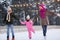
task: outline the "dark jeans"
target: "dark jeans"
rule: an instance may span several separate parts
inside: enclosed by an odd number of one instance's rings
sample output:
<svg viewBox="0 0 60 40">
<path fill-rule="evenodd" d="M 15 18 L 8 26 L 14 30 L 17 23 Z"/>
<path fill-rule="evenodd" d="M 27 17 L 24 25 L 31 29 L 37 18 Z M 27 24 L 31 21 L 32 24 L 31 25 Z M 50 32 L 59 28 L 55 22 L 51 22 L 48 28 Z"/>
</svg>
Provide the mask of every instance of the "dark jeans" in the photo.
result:
<svg viewBox="0 0 60 40">
<path fill-rule="evenodd" d="M 5 26 L 7 26 L 7 38 L 9 38 L 9 32 L 10 34 L 9 29 L 11 29 L 13 39 L 14 37 L 13 25 L 11 24 Z"/>
<path fill-rule="evenodd" d="M 46 36 L 47 29 L 47 25 L 42 25 L 43 32 L 43 36 Z"/>
</svg>

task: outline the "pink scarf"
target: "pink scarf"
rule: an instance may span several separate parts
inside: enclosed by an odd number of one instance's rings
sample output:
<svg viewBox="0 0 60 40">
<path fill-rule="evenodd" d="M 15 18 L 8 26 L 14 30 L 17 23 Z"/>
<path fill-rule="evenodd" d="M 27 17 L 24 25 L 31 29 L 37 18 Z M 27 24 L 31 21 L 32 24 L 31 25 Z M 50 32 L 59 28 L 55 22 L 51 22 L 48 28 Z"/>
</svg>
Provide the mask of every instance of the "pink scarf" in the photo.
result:
<svg viewBox="0 0 60 40">
<path fill-rule="evenodd" d="M 40 6 L 44 9 L 39 9 L 40 15 L 41 18 L 45 18 L 46 17 L 45 14 L 46 9 L 43 7 L 46 5 L 43 4 L 38 5 Z"/>
</svg>

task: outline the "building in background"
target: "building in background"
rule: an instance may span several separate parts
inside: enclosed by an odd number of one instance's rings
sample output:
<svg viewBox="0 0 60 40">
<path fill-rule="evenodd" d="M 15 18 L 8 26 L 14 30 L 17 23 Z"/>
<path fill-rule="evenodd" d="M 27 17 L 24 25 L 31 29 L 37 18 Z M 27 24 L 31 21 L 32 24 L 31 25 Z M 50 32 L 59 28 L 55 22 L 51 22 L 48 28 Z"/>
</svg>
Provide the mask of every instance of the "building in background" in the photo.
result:
<svg viewBox="0 0 60 40">
<path fill-rule="evenodd" d="M 44 1 L 46 5 L 47 9 L 48 9 L 56 13 L 60 13 L 60 0 L 3 0 L 3 1 L 7 1 L 12 8 L 14 13 L 17 14 L 15 15 L 19 17 L 24 21 L 26 17 L 27 14 L 28 16 L 28 13 L 31 17 L 32 20 L 34 16 L 39 13 L 38 10 L 38 6 L 36 5 L 40 4 L 40 2 Z M 50 16 L 49 14 L 48 18 L 49 16 L 49 24 L 52 25 L 60 25 L 60 20 L 59 22 L 60 18 L 56 16 Z M 3 22 L 3 17 L 1 12 L 0 15 L 0 25 L 1 25 L 5 24 Z M 40 25 L 40 24 L 39 21 L 40 23 L 40 18 L 38 17 L 34 23 L 34 25 Z M 14 25 L 20 25 L 20 23 L 16 20 L 14 20 Z M 52 21 L 52 19 L 53 19 L 53 20 Z M 1 0 L 1 1 L 2 1 L 2 0 Z"/>
</svg>

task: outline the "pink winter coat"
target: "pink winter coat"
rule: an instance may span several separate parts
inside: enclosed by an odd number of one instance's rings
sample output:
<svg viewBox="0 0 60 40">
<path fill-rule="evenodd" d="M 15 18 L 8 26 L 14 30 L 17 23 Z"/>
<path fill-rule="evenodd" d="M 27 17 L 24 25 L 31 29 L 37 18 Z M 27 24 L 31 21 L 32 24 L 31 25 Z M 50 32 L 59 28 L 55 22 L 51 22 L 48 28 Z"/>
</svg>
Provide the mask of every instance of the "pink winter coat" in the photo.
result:
<svg viewBox="0 0 60 40">
<path fill-rule="evenodd" d="M 33 26 L 33 22 L 31 20 L 29 21 L 28 22 L 26 21 L 23 22 L 21 21 L 20 20 L 21 24 L 26 24 L 27 29 L 28 28 L 31 28 Z"/>
</svg>

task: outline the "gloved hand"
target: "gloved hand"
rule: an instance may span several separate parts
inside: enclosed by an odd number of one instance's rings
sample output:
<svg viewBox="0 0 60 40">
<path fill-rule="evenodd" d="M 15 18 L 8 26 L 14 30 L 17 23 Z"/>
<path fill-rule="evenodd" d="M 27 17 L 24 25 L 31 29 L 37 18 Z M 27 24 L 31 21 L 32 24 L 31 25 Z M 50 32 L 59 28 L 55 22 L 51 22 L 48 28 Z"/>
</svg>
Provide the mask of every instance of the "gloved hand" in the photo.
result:
<svg viewBox="0 0 60 40">
<path fill-rule="evenodd" d="M 60 17 L 60 14 L 58 14 L 56 15 Z"/>
</svg>

